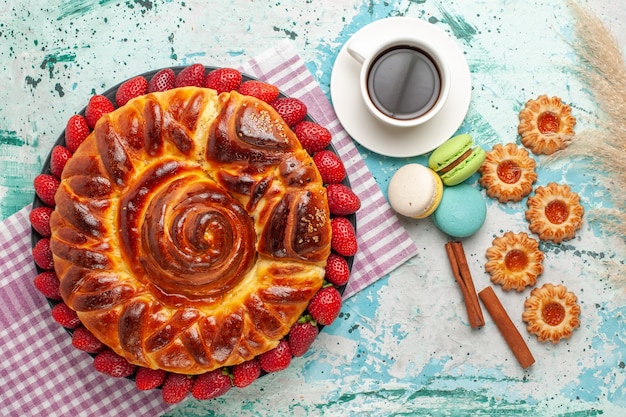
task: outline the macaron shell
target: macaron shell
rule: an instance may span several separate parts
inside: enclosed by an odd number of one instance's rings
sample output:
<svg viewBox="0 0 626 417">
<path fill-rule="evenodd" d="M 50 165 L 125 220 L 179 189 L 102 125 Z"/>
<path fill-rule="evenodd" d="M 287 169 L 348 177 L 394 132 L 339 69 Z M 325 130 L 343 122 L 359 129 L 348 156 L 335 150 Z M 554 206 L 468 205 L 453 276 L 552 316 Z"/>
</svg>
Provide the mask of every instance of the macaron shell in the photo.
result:
<svg viewBox="0 0 626 417">
<path fill-rule="evenodd" d="M 463 238 L 468 237 L 474 234 L 481 228 L 485 221 L 487 212 L 486 203 L 480 192 L 475 188 L 466 184 L 461 184 L 454 187 L 445 187 L 442 199 L 438 207 L 433 214 L 432 218 L 436 226 L 443 232 L 450 236 L 457 238 Z"/>
<path fill-rule="evenodd" d="M 473 140 L 470 134 L 460 134 L 449 139 L 437 148 L 430 156 L 428 162 L 430 168 L 437 172 L 443 169 L 452 163 L 472 147 Z"/>
<path fill-rule="evenodd" d="M 443 193 L 443 184 L 441 179 L 434 171 L 420 164 L 409 164 L 402 167 L 394 174 L 389 183 L 388 192 L 389 202 L 392 208 L 398 213 L 404 216 L 420 219 L 431 215 L 438 206 L 441 200 Z"/>
<path fill-rule="evenodd" d="M 432 173 L 436 188 L 431 203 L 430 207 L 420 216 L 415 218 L 424 218 L 432 215 L 439 205 L 443 196 L 443 191 L 444 187 L 441 179 L 433 170 Z"/>
<path fill-rule="evenodd" d="M 441 176 L 443 183 L 448 186 L 453 186 L 461 183 L 477 172 L 480 167 L 483 163 L 486 157 L 486 153 L 484 149 L 480 147 L 475 147 L 470 155 L 458 165 L 448 172 L 442 175 Z"/>
</svg>

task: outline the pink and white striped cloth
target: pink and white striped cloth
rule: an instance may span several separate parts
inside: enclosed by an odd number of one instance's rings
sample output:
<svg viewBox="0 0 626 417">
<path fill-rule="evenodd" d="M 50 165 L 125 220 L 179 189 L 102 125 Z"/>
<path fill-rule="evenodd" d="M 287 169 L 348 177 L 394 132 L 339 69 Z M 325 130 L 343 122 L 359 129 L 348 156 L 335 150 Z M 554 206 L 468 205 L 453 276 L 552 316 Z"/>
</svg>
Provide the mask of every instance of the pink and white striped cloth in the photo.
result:
<svg viewBox="0 0 626 417">
<path fill-rule="evenodd" d="M 2 222 L 0 230 L 0 381 L 1 415 L 13 416 L 49 415 L 104 416 L 135 415 L 147 416 L 158 415 L 172 407 L 163 403 L 158 390 L 142 392 L 127 380 L 118 380 L 103 375 L 94 370 L 91 359 L 84 353 L 72 347 L 70 336 L 50 317 L 50 309 L 45 299 L 31 284 L 37 272 L 31 257 L 30 225 L 28 218 L 29 206 Z M 241 70 L 276 85 L 289 95 L 303 99 L 313 117 L 332 132 L 334 145 L 346 166 L 353 189 L 362 199 L 362 207 L 357 216 L 359 251 L 354 261 L 351 279 L 344 294 L 346 299 L 379 279 L 416 254 L 417 248 L 397 220 L 350 138 L 340 125 L 330 104 L 289 41 L 285 41 L 248 62 Z"/>
</svg>

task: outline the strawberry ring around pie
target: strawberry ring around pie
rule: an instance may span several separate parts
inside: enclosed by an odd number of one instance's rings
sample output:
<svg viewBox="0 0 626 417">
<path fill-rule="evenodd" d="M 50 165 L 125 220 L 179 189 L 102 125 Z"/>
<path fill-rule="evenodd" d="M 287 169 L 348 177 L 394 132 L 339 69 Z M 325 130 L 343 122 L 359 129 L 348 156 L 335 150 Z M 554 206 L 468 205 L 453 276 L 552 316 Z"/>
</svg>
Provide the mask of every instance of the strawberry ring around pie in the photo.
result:
<svg viewBox="0 0 626 417">
<path fill-rule="evenodd" d="M 485 189 L 488 196 L 497 199 L 500 203 L 505 203 L 509 201 L 518 202 L 528 195 L 532 191 L 532 187 L 537 178 L 537 174 L 535 170 L 536 164 L 534 160 L 530 157 L 526 149 L 518 147 L 513 143 L 509 143 L 505 145 L 497 144 L 486 154 L 485 160 L 479 169 L 480 176 L 479 183 Z"/>
<path fill-rule="evenodd" d="M 335 303 L 341 303 L 340 298 L 344 291 L 347 283 L 347 278 L 341 282 L 336 284 L 332 283 L 324 285 L 324 288 L 320 288 L 319 293 L 331 293 L 330 299 L 335 299 Z M 354 211 L 347 213 L 341 213 L 341 215 L 334 215 L 331 210 L 331 220 L 338 218 L 345 219 L 345 225 L 342 221 L 343 230 L 353 228 L 356 234 L 356 218 Z M 330 322 L 325 323 L 322 318 L 319 319 L 317 323 L 314 321 L 310 322 L 311 317 L 305 320 L 300 320 L 294 324 L 292 330 L 296 328 L 301 329 L 303 321 L 313 325 L 308 328 L 315 327 L 314 332 L 306 328 L 309 334 L 314 333 L 314 337 L 318 334 L 321 329 Z M 44 293 L 53 311 L 54 318 L 54 310 L 63 310 L 65 315 L 71 316 L 72 310 L 58 307 L 64 307 L 65 303 L 59 297 L 52 294 L 49 297 Z M 49 247 L 49 238 L 41 234 L 34 228 L 31 237 L 34 255 L 37 247 L 46 247 L 41 243 L 47 243 Z M 75 317 L 71 317 L 67 320 L 62 321 L 55 319 L 64 327 L 72 337 L 76 328 L 83 328 L 79 320 L 76 324 Z M 326 159 L 330 158 L 331 162 L 336 164 L 339 159 L 332 144 L 326 144 L 322 151 L 316 149 L 316 152 L 323 152 Z M 348 274 L 352 266 L 354 256 L 351 254 L 342 254 L 340 257 L 343 261 L 342 267 L 344 276 Z M 45 162 L 41 176 L 46 176 L 51 177 L 54 163 L 52 151 Z M 33 210 L 42 207 L 48 208 L 51 207 L 49 200 L 44 201 L 40 195 L 36 193 L 33 203 Z M 125 83 L 121 83 L 116 86 L 106 91 L 102 95 L 114 103 L 118 89 Z M 48 276 L 54 273 L 54 270 L 36 260 L 38 273 Z M 340 178 L 331 180 L 335 183 L 342 184 L 346 189 L 350 190 L 350 184 L 349 180 L 347 176 Z M 123 376 L 133 380 L 135 379 L 135 372 L 137 369 L 141 370 L 146 368 L 139 366 L 136 368 L 132 367 L 128 374 L 114 376 Z M 55 147 L 65 147 L 65 131 L 55 143 Z M 148 80 L 155 75 L 159 70 L 142 74 L 133 78 L 142 77 Z M 263 368 L 260 372 L 260 376 L 269 372 L 273 372 L 281 369 L 272 368 L 272 365 L 268 365 L 267 369 Z M 170 69 L 177 75 L 191 67 L 174 67 Z M 316 124 L 315 120 L 311 118 L 309 114 L 306 114 L 302 123 L 306 122 L 312 124 Z M 283 346 L 289 342 L 287 334 L 276 347 L 276 349 Z M 243 81 L 258 81 L 253 77 L 243 74 Z M 219 68 L 204 66 L 204 70 L 210 73 Z M 97 359 L 99 355 L 98 352 L 89 352 L 91 356 Z M 161 380 L 161 384 L 157 384 L 154 388 L 159 388 L 167 386 Z M 288 98 L 284 93 L 279 92 L 278 98 Z M 84 116 L 88 108 L 84 108 L 79 114 Z M 298 352 L 297 356 L 302 355 L 307 349 Z M 227 369 L 221 370 L 219 368 L 215 371 L 224 372 Z M 228 372 L 233 372 L 232 365 Z M 198 399 L 207 399 L 200 396 L 199 394 Z M 200 385 L 200 377 L 198 377 L 198 384 Z M 295 349 L 292 356 L 296 356 Z M 307 312 L 306 310 L 303 314 L 303 318 Z M 333 321 L 334 317 L 332 317 L 329 320 Z M 291 126 L 295 132 L 295 127 Z M 323 313 L 319 315 L 323 318 Z M 333 255 L 335 252 L 333 247 Z M 330 297 L 326 296 L 327 300 Z"/>
<path fill-rule="evenodd" d="M 579 317 L 580 313 L 580 308 L 577 302 L 577 297 L 563 285 L 555 285 L 548 283 L 540 287 L 532 290 L 529 297 L 525 301 L 524 306 L 525 310 L 522 314 L 522 319 L 527 325 L 527 330 L 532 334 L 536 335 L 539 341 L 544 342 L 549 341 L 554 344 L 558 343 L 561 339 L 569 339 L 575 329 L 579 327 L 580 323 Z"/>
</svg>

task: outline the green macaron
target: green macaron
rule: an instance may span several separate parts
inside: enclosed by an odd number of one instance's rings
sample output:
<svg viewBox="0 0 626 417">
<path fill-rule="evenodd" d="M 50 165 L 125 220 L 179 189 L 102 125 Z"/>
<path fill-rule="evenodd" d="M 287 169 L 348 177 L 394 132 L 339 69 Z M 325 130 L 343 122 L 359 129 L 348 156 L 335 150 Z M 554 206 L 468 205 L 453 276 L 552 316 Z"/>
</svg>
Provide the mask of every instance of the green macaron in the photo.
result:
<svg viewBox="0 0 626 417">
<path fill-rule="evenodd" d="M 444 184 L 450 186 L 459 184 L 478 171 L 486 156 L 486 152 L 480 146 L 476 146 L 470 134 L 460 134 L 446 141 L 433 152 L 428 161 L 430 168 L 439 174 Z"/>
</svg>

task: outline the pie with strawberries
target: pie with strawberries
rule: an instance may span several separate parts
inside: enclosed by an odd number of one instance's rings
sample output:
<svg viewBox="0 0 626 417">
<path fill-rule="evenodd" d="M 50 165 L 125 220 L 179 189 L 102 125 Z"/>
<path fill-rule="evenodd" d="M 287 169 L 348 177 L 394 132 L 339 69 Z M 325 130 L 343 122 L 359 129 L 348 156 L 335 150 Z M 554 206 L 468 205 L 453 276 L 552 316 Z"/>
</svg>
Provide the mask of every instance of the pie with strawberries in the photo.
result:
<svg viewBox="0 0 626 417">
<path fill-rule="evenodd" d="M 78 323 L 116 355 L 132 365 L 177 374 L 198 375 L 243 364 L 280 348 L 283 356 L 290 331 L 298 321 L 310 321 L 317 326 L 330 324 L 338 315 L 343 286 L 330 285 L 340 301 L 327 306 L 316 297 L 324 282 L 327 260 L 331 253 L 350 262 L 357 249 L 353 213 L 361 206 L 357 196 L 351 192 L 343 164 L 328 142 L 330 133 L 306 116 L 304 103 L 287 103 L 274 86 L 246 77 L 233 89 L 233 70 L 213 70 L 203 79 L 198 67 L 181 69 L 171 83 L 169 71 L 158 71 L 151 79 L 135 77 L 114 90 L 116 104 L 102 95 L 85 109 L 86 137 L 67 139 L 74 149 L 57 179 L 54 202 L 50 202 L 50 236 L 37 235 L 34 240 L 48 242 L 63 304 L 80 319 Z M 309 153 L 295 132 L 305 130 L 307 145 L 321 147 L 315 140 L 316 131 L 325 150 Z M 329 202 L 325 187 L 331 183 L 343 183 L 342 195 Z M 74 116 L 66 133 L 85 135 L 85 131 Z M 325 161 L 315 164 L 318 152 Z M 47 205 L 38 196 L 36 206 Z M 277 368 L 269 364 L 266 373 Z M 227 86 L 219 93 L 221 81 Z"/>
</svg>

